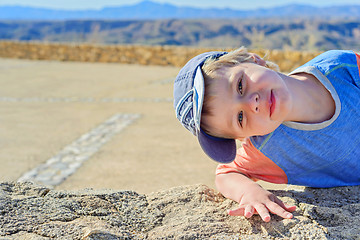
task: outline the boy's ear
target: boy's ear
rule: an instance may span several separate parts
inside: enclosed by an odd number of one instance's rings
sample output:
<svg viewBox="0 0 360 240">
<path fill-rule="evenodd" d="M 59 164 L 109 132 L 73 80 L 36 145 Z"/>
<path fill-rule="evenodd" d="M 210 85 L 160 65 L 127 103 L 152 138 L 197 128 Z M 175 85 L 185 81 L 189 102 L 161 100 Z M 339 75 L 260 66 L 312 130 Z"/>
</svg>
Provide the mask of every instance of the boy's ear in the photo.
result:
<svg viewBox="0 0 360 240">
<path fill-rule="evenodd" d="M 266 65 L 266 61 L 256 54 L 252 53 L 251 54 L 251 55 L 255 63 L 259 65 L 264 66 Z"/>
</svg>

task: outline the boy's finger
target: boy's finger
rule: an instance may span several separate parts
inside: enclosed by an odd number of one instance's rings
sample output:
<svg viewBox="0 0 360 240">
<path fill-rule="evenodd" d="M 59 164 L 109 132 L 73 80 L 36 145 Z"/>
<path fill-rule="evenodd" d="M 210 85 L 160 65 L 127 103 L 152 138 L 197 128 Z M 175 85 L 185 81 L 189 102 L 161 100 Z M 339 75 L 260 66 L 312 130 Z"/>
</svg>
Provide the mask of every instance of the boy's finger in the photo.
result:
<svg viewBox="0 0 360 240">
<path fill-rule="evenodd" d="M 234 216 L 244 216 L 244 208 L 236 208 L 238 209 L 230 210 L 227 211 L 229 215 Z"/>
<path fill-rule="evenodd" d="M 290 212 L 292 212 L 296 210 L 296 206 L 289 206 L 284 204 L 281 200 L 276 197 L 275 196 L 274 202 L 276 203 L 281 207 L 286 210 Z"/>
<path fill-rule="evenodd" d="M 255 208 L 257 212 L 260 216 L 264 222 L 269 222 L 271 219 L 268 209 L 263 205 L 262 204 L 260 205 L 255 206 Z"/>
<path fill-rule="evenodd" d="M 245 207 L 244 216 L 248 218 L 252 217 L 254 213 L 254 208 L 251 206 L 249 205 Z"/>
<path fill-rule="evenodd" d="M 292 218 L 293 216 L 293 215 L 281 206 L 274 202 L 271 201 L 266 204 L 267 209 L 272 213 L 284 218 Z"/>
<path fill-rule="evenodd" d="M 297 207 L 295 206 L 289 206 L 285 205 L 287 211 L 292 212 L 294 212 L 295 211 Z"/>
</svg>

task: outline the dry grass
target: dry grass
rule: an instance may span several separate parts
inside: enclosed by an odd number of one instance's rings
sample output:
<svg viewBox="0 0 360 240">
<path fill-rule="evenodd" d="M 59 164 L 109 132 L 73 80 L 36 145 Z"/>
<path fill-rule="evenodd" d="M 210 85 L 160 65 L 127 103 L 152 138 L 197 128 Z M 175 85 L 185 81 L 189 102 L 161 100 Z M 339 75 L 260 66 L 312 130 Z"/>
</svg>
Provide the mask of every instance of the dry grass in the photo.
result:
<svg viewBox="0 0 360 240">
<path fill-rule="evenodd" d="M 0 57 L 7 58 L 42 60 L 74 61 L 89 62 L 114 62 L 132 64 L 150 65 L 171 66 L 181 67 L 191 58 L 203 52 L 217 50 L 224 50 L 229 51 L 233 49 L 200 48 L 172 46 L 151 46 L 129 45 L 101 45 L 79 44 L 39 43 L 41 42 L 22 42 L 0 41 Z M 306 52 L 298 51 L 249 49 L 254 52 L 262 56 L 266 56 L 268 60 L 272 61 L 279 65 L 281 71 L 288 72 L 303 64 L 321 53 L 319 52 Z"/>
</svg>

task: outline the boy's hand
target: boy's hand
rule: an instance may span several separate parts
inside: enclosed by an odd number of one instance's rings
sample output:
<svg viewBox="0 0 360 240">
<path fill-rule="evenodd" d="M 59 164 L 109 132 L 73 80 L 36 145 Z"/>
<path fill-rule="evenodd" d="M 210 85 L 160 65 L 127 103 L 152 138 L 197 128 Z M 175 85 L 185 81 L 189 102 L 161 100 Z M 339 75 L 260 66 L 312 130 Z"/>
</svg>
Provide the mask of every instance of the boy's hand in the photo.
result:
<svg viewBox="0 0 360 240">
<path fill-rule="evenodd" d="M 255 214 L 259 214 L 264 222 L 269 222 L 271 218 L 269 212 L 270 212 L 284 218 L 291 218 L 294 216 L 290 212 L 294 212 L 297 206 L 285 206 L 285 204 L 273 194 L 258 185 L 253 185 L 248 188 L 241 198 L 238 208 L 233 210 L 228 210 L 228 214 L 234 216 L 244 216 L 249 218 Z"/>
</svg>

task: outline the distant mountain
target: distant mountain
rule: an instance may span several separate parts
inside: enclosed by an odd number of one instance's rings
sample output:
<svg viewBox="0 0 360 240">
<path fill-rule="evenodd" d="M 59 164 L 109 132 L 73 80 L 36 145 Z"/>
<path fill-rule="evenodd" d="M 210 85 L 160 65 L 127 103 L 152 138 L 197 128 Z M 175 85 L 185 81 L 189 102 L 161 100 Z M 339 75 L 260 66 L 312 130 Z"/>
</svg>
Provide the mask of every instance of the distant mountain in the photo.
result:
<svg viewBox="0 0 360 240">
<path fill-rule="evenodd" d="M 326 18 L 330 19 L 337 18 L 360 19 L 360 5 L 349 5 L 319 8 L 314 6 L 293 4 L 279 7 L 269 8 L 262 8 L 254 10 L 236 10 L 228 8 L 207 8 L 207 9 L 188 7 L 179 7 L 169 4 L 163 4 L 150 1 L 144 1 L 137 4 L 118 7 L 107 7 L 100 10 L 60 10 L 40 8 L 13 6 L 8 6 L 0 7 L 0 20 L 60 20 L 111 19 L 126 19 L 130 20 L 139 19 L 188 19 L 211 18 L 289 18 Z"/>
<path fill-rule="evenodd" d="M 153 45 L 169 45 L 223 48 L 245 46 L 249 48 L 307 50 L 351 49 L 360 50 L 360 20 L 336 20 L 330 21 L 319 19 L 297 19 L 293 20 L 271 19 L 264 20 L 259 19 L 162 19 L 160 20 L 76 20 L 54 21 L 0 21 L 0 40 L 35 41 L 104 44 L 130 44 Z"/>
</svg>

